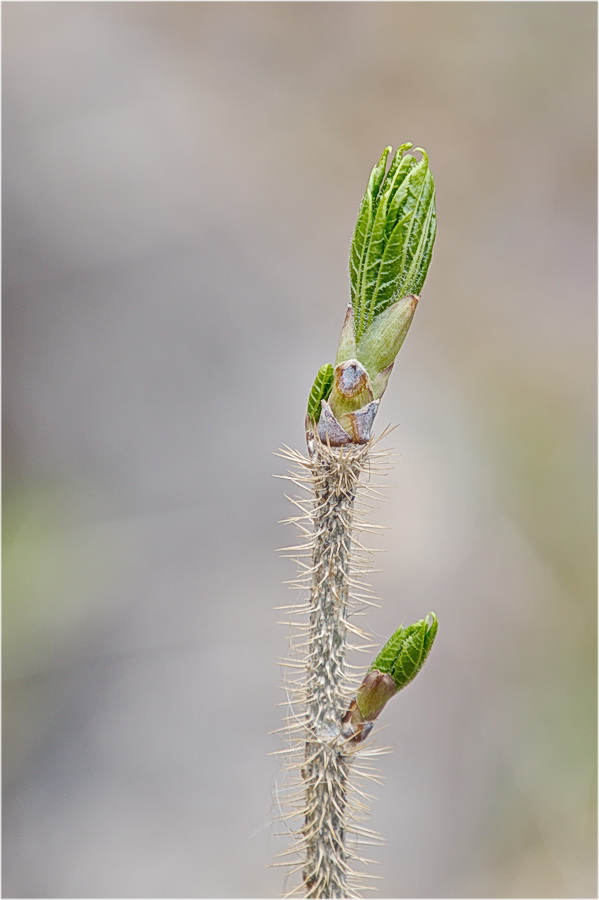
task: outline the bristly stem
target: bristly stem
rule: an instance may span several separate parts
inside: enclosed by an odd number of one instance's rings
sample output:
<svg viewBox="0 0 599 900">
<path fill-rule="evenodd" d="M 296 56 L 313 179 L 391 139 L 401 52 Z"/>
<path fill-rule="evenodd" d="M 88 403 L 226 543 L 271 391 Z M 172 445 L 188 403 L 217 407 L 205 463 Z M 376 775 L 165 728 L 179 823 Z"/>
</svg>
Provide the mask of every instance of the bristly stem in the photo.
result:
<svg viewBox="0 0 599 900">
<path fill-rule="evenodd" d="M 303 877 L 307 898 L 339 898 L 347 896 L 348 855 L 345 846 L 348 778 L 351 761 L 347 743 L 340 735 L 342 717 L 347 707 L 346 658 L 350 559 L 355 500 L 360 474 L 363 470 L 367 448 L 333 449 L 317 441 L 310 462 L 315 503 L 313 517 L 314 532 L 308 644 L 305 722 L 306 728 L 305 759 L 302 771 L 306 795 L 304 834 L 306 856 Z"/>
</svg>

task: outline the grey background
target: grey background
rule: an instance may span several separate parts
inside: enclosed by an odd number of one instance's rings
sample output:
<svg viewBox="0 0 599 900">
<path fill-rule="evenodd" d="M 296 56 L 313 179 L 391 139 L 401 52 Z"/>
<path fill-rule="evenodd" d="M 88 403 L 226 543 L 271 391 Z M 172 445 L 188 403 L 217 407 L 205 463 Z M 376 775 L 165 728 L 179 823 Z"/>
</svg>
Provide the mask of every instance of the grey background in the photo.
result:
<svg viewBox="0 0 599 900">
<path fill-rule="evenodd" d="M 424 674 L 386 711 L 380 741 L 394 744 L 371 820 L 389 841 L 379 852 L 380 895 L 390 897 L 588 897 L 595 893 L 595 392 L 596 4 L 587 3 L 40 3 L 4 3 L 4 894 L 8 897 L 277 897 L 281 875 L 265 866 L 285 844 L 270 825 L 277 771 L 275 757 L 280 674 L 273 661 L 285 651 L 286 635 L 273 608 L 291 597 L 281 583 L 294 569 L 272 551 L 294 537 L 276 521 L 289 514 L 275 451 L 282 442 L 301 448 L 304 407 L 312 377 L 334 351 L 347 299 L 347 255 L 354 219 L 370 168 L 385 145 L 411 140 L 428 150 L 438 186 L 438 241 L 423 297 L 377 421 L 400 425 L 387 443 L 398 451 L 378 523 L 388 525 L 373 582 L 384 603 L 369 622 L 380 638 L 434 608 L 440 619 L 439 639 Z"/>
</svg>

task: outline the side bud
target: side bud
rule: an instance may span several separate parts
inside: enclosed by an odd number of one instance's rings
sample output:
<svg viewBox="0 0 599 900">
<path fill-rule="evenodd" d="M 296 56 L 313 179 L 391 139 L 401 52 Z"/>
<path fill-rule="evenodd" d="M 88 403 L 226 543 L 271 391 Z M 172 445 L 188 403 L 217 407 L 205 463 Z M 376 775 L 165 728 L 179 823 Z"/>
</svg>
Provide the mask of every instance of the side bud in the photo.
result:
<svg viewBox="0 0 599 900">
<path fill-rule="evenodd" d="M 341 734 L 345 737 L 351 739 L 356 743 L 364 740 L 373 728 L 374 722 L 388 701 L 397 691 L 395 683 L 391 675 L 371 670 L 364 679 L 342 722 Z"/>
<path fill-rule="evenodd" d="M 389 639 L 375 659 L 342 721 L 341 733 L 344 737 L 357 743 L 363 741 L 372 730 L 373 724 L 390 698 L 413 680 L 424 665 L 436 636 L 438 628 L 438 621 L 434 613 L 430 613 L 426 618 L 406 628 L 400 627 Z"/>
</svg>

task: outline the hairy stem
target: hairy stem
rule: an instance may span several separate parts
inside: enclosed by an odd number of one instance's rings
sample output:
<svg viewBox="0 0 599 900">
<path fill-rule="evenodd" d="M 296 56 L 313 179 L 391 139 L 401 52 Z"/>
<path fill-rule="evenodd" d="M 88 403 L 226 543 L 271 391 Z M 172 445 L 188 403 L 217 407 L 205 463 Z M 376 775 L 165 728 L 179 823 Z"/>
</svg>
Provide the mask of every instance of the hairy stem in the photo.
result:
<svg viewBox="0 0 599 900">
<path fill-rule="evenodd" d="M 353 446 L 343 449 L 333 449 L 316 440 L 310 465 L 315 502 L 313 514 L 314 531 L 306 685 L 306 730 L 305 757 L 302 772 L 305 788 L 304 842 L 306 853 L 303 877 L 307 898 L 339 898 L 347 896 L 348 856 L 345 846 L 348 778 L 351 761 L 346 742 L 340 736 L 341 721 L 347 705 L 346 666 L 349 573 L 354 505 L 360 474 L 364 468 L 367 448 Z"/>
</svg>

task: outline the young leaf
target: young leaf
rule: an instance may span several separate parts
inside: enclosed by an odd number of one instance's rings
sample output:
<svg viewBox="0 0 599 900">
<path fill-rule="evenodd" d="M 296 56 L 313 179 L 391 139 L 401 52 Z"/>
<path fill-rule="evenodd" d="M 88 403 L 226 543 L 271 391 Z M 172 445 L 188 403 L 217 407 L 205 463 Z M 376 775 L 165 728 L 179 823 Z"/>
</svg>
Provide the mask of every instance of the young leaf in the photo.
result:
<svg viewBox="0 0 599 900">
<path fill-rule="evenodd" d="M 358 308 L 356 304 L 361 279 L 364 256 L 367 249 L 375 213 L 378 193 L 385 174 L 387 158 L 392 149 L 391 147 L 386 147 L 379 161 L 372 170 L 364 196 L 362 200 L 356 223 L 350 254 L 350 272 L 351 298 L 354 310 Z"/>
<path fill-rule="evenodd" d="M 405 628 L 401 627 L 391 636 L 371 665 L 370 671 L 375 670 L 392 675 L 398 690 L 404 687 L 414 679 L 424 664 L 432 646 L 438 630 L 438 621 L 434 613 L 430 613 L 431 624 L 428 616 L 416 623 Z"/>
<path fill-rule="evenodd" d="M 418 148 L 422 156 L 419 161 L 406 151 L 413 147 L 410 142 L 399 147 L 385 177 L 384 172 L 390 147 L 386 149 L 371 175 L 359 212 L 350 255 L 351 300 L 354 312 L 355 337 L 358 342 L 379 314 L 398 300 L 409 294 L 420 294 L 432 255 L 436 225 L 434 180 L 430 171 L 426 152 Z"/>
<path fill-rule="evenodd" d="M 322 400 L 327 400 L 333 387 L 334 373 L 333 367 L 329 362 L 320 368 L 317 374 L 311 390 L 308 401 L 308 417 L 317 423 L 320 417 Z"/>
</svg>

